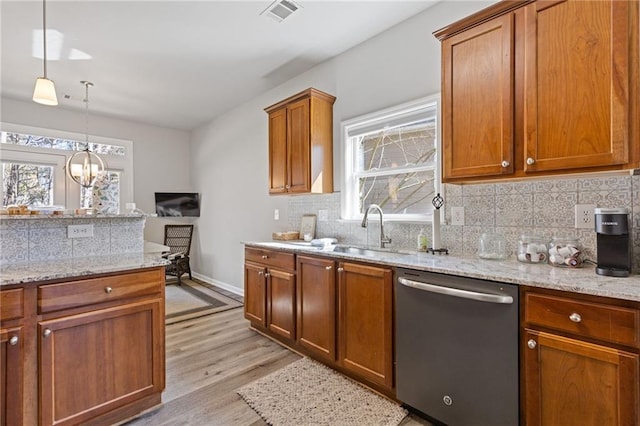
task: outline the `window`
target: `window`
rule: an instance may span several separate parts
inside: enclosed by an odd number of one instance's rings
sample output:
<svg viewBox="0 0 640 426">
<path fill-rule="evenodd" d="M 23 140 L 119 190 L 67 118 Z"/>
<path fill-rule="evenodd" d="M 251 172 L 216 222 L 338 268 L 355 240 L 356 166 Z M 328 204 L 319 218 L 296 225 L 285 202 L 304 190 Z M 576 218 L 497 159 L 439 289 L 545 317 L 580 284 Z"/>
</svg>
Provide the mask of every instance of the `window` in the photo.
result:
<svg viewBox="0 0 640 426">
<path fill-rule="evenodd" d="M 361 219 L 365 208 L 371 204 L 378 204 L 385 214 L 385 219 L 412 221 L 431 221 L 433 207 L 431 202 L 439 187 L 438 151 L 439 131 L 438 125 L 439 107 L 439 96 L 433 96 L 346 121 L 342 123 L 345 152 L 344 187 L 342 205 L 344 219 Z"/>
<path fill-rule="evenodd" d="M 15 125 L 3 123 L 0 133 L 0 160 L 2 172 L 2 201 L 4 206 L 14 204 L 37 206 L 61 205 L 71 209 L 78 208 L 90 208 L 92 203 L 92 188 L 84 188 L 72 182 L 66 175 L 64 169 L 67 160 L 74 152 L 86 149 L 85 135 Z M 90 136 L 89 148 L 100 155 L 104 162 L 108 180 L 116 189 L 119 195 L 119 204 L 123 205 L 133 199 L 132 142 L 102 137 Z"/>
</svg>

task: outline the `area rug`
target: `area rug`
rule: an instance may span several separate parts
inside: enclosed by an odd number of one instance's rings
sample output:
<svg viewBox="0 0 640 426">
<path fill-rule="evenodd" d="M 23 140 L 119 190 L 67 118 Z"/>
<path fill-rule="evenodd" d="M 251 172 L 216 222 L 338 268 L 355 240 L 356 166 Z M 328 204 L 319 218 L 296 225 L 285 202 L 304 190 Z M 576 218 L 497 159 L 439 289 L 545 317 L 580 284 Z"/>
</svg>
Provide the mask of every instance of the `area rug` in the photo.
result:
<svg viewBox="0 0 640 426">
<path fill-rule="evenodd" d="M 167 325 L 235 308 L 242 306 L 241 303 L 216 291 L 213 286 L 198 280 L 191 280 L 183 277 L 181 285 L 168 283 L 165 288 L 165 324 Z"/>
<path fill-rule="evenodd" d="M 238 389 L 237 392 L 253 410 L 257 412 L 270 426 L 299 426 L 304 425 L 325 426 L 397 426 L 409 412 L 395 403 L 371 391 L 331 369 L 306 357 Z"/>
</svg>

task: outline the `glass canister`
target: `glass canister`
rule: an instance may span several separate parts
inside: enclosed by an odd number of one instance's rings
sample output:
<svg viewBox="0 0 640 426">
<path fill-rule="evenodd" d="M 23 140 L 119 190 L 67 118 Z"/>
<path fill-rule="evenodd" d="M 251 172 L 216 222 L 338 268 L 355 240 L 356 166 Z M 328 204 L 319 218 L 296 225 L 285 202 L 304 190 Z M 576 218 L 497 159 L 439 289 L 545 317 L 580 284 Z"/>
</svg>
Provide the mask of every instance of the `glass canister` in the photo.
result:
<svg viewBox="0 0 640 426">
<path fill-rule="evenodd" d="M 548 248 L 547 248 L 549 241 L 541 236 L 522 234 L 518 243 L 517 260 L 524 263 L 539 263 L 546 264 L 548 257 Z"/>
<path fill-rule="evenodd" d="M 577 237 L 554 237 L 549 244 L 548 256 L 549 262 L 552 266 L 567 267 L 581 267 L 583 263 L 583 247 L 580 241 Z"/>
<path fill-rule="evenodd" d="M 506 240 L 503 235 L 495 233 L 483 233 L 480 238 L 478 249 L 478 256 L 483 259 L 500 260 L 506 259 L 510 254 L 507 248 Z"/>
</svg>

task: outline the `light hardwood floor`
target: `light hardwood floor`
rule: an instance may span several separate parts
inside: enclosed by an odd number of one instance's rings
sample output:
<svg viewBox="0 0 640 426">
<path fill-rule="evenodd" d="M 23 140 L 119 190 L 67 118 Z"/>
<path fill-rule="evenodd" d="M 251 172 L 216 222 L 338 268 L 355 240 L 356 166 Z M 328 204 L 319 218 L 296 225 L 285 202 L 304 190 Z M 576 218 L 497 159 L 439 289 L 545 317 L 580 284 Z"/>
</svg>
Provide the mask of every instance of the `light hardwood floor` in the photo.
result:
<svg viewBox="0 0 640 426">
<path fill-rule="evenodd" d="M 250 329 L 248 321 L 244 320 L 242 307 L 231 310 L 167 326 L 166 331 L 166 389 L 163 394 L 163 406 L 132 421 L 128 422 L 128 426 L 154 425 L 226 426 L 267 425 L 235 392 L 238 388 L 299 359 L 299 355 L 270 340 Z M 429 425 L 425 420 L 412 415 L 402 422 L 402 426 Z"/>
</svg>

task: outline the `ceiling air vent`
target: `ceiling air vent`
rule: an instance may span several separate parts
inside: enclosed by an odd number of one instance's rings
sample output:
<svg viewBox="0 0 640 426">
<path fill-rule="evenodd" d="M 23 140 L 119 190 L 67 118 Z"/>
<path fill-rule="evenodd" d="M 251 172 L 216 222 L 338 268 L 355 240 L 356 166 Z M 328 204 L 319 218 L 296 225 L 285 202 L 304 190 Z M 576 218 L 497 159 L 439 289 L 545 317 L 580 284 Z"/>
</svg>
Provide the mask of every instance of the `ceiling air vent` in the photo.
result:
<svg viewBox="0 0 640 426">
<path fill-rule="evenodd" d="M 276 0 L 267 7 L 260 15 L 266 15 L 278 22 L 281 22 L 299 9 L 299 6 L 293 2 L 289 0 Z"/>
</svg>

